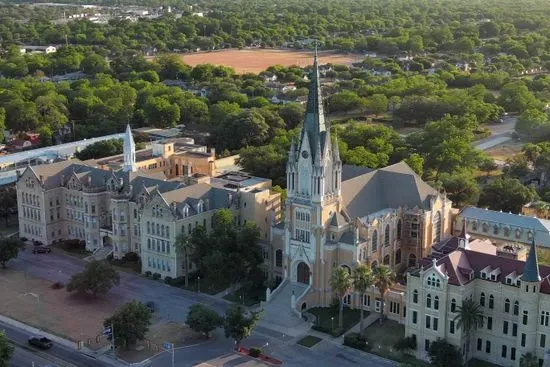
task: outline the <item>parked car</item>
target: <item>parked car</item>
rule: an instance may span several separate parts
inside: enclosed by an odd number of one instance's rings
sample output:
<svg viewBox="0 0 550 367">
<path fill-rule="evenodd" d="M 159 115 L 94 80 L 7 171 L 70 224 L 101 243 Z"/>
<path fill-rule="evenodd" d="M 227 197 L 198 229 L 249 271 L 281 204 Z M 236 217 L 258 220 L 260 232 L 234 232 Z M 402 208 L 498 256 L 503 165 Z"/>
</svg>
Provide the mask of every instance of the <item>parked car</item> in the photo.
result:
<svg viewBox="0 0 550 367">
<path fill-rule="evenodd" d="M 42 242 L 37 240 L 34 240 L 32 241 L 34 246 L 42 246 L 43 244 Z"/>
<path fill-rule="evenodd" d="M 32 251 L 33 254 L 49 253 L 51 252 L 51 248 L 42 246 L 38 246 L 40 247 L 34 247 Z"/>
<path fill-rule="evenodd" d="M 40 349 L 50 349 L 53 345 L 53 344 L 52 340 L 42 336 L 30 336 L 28 340 L 29 345 L 36 347 Z"/>
<path fill-rule="evenodd" d="M 154 313 L 155 311 L 155 303 L 151 301 L 150 301 L 146 303 L 146 307 L 150 310 L 151 313 Z"/>
</svg>

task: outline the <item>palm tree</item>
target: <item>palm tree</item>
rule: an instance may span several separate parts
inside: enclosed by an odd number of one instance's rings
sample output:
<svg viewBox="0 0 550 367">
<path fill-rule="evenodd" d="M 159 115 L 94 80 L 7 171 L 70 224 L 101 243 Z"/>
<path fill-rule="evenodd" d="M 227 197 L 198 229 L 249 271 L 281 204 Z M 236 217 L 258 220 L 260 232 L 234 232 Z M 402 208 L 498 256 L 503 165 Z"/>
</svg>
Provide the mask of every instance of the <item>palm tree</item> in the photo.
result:
<svg viewBox="0 0 550 367">
<path fill-rule="evenodd" d="M 338 323 L 339 329 L 343 329 L 343 299 L 349 291 L 352 285 L 352 280 L 350 274 L 346 268 L 342 267 L 334 268 L 330 281 L 330 284 L 334 292 L 336 293 L 339 300 L 339 318 Z"/>
<path fill-rule="evenodd" d="M 364 264 L 359 264 L 353 271 L 352 279 L 353 283 L 353 287 L 356 292 L 363 296 L 366 292 L 372 285 L 374 280 L 372 270 L 369 266 Z M 363 308 L 361 303 L 360 308 L 360 334 L 363 330 Z"/>
<path fill-rule="evenodd" d="M 457 308 L 457 315 L 454 319 L 457 329 L 462 328 L 466 336 L 466 358 L 467 364 L 469 361 L 469 357 L 471 333 L 479 328 L 483 327 L 484 321 L 484 315 L 480 305 L 471 298 L 467 298 L 462 301 L 462 305 Z"/>
<path fill-rule="evenodd" d="M 175 243 L 176 251 L 180 252 L 183 256 L 184 260 L 184 270 L 185 286 L 187 289 L 188 285 L 189 272 L 190 260 L 189 262 L 191 247 L 190 240 L 189 236 L 187 236 L 182 233 L 176 237 Z"/>
<path fill-rule="evenodd" d="M 382 302 L 380 314 L 380 322 L 382 322 L 384 313 L 385 300 L 385 296 L 387 292 L 395 283 L 395 274 L 388 266 L 384 265 L 379 265 L 373 269 L 374 284 L 380 293 Z"/>
</svg>

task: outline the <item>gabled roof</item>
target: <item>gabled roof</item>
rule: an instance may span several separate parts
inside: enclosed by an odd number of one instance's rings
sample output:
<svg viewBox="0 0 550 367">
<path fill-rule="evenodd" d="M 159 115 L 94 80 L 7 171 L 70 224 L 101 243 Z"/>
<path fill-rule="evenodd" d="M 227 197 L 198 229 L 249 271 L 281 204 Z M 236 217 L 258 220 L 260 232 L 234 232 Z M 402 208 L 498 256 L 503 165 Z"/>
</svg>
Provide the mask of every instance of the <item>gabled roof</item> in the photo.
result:
<svg viewBox="0 0 550 367">
<path fill-rule="evenodd" d="M 404 162 L 400 162 L 390 166 L 363 174 L 342 182 L 342 192 L 343 202 L 347 212 L 352 218 L 357 217 L 363 217 L 369 214 L 388 208 L 396 208 L 406 206 L 411 208 L 417 206 L 424 209 L 430 209 L 430 198 L 437 196 L 440 193 L 426 183 Z"/>
</svg>

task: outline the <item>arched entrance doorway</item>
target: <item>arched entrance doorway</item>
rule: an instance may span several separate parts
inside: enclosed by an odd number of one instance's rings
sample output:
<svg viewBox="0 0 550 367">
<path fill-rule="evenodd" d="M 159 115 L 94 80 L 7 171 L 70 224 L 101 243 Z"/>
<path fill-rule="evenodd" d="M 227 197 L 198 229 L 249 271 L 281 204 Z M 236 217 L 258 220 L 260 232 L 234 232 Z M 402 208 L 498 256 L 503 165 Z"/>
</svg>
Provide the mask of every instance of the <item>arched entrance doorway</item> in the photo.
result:
<svg viewBox="0 0 550 367">
<path fill-rule="evenodd" d="M 307 284 L 309 285 L 310 281 L 310 270 L 308 265 L 304 262 L 300 262 L 297 267 L 297 282 Z"/>
</svg>

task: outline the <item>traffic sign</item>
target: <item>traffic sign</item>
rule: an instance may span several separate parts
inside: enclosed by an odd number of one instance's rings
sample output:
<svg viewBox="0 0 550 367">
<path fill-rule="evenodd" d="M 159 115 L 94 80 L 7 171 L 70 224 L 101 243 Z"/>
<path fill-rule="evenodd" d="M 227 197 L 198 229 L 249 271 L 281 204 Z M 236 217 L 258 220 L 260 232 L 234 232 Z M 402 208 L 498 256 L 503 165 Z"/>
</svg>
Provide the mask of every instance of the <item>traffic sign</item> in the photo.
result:
<svg viewBox="0 0 550 367">
<path fill-rule="evenodd" d="M 163 345 L 163 349 L 167 351 L 172 351 L 174 347 L 174 344 L 172 343 L 164 342 Z"/>
</svg>

